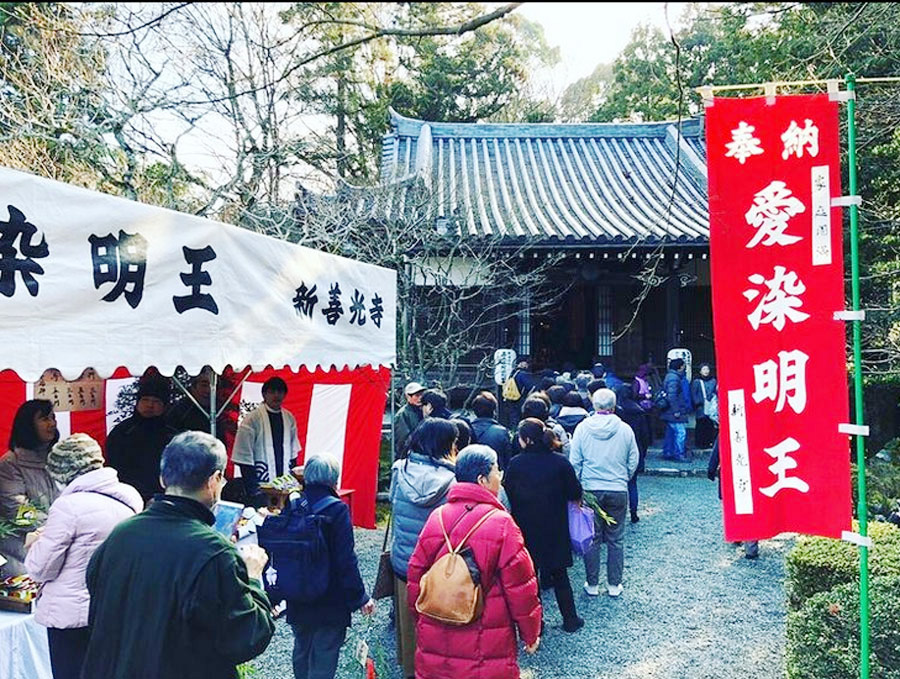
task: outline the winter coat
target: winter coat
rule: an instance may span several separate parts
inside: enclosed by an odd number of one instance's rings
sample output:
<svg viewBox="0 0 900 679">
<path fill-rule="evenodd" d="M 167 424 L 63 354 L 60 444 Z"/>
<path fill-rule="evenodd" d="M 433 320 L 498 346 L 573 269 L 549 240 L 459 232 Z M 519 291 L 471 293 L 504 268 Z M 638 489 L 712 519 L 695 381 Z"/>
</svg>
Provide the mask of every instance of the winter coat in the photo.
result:
<svg viewBox="0 0 900 679">
<path fill-rule="evenodd" d="M 623 399 L 617 404 L 616 415 L 631 428 L 634 433 L 639 452 L 639 461 L 637 472 L 642 473 L 644 469 L 646 454 L 652 439 L 651 432 L 648 420 L 648 415 L 638 403 L 629 399 Z"/>
<path fill-rule="evenodd" d="M 414 406 L 408 403 L 397 411 L 393 424 L 394 432 L 395 457 L 398 459 L 406 456 L 408 449 L 409 438 L 411 434 L 423 420 L 423 414 L 420 406 Z"/>
<path fill-rule="evenodd" d="M 659 413 L 660 419 L 668 422 L 679 423 L 687 422 L 691 408 L 685 396 L 682 383 L 685 379 L 681 373 L 670 369 L 667 373 L 663 383 L 663 388 L 669 403 L 669 407 Z"/>
<path fill-rule="evenodd" d="M 534 444 L 512 460 L 504 478 L 504 485 L 511 504 L 511 513 L 523 532 L 525 543 L 536 567 L 543 571 L 551 571 L 572 566 L 571 548 L 568 529 L 568 502 L 580 500 L 583 492 L 571 464 L 564 456 L 555 453 L 542 444 Z"/>
<path fill-rule="evenodd" d="M 156 494 L 163 492 L 159 481 L 160 471 L 160 462 L 163 449 L 178 432 L 167 424 L 164 417 L 145 418 L 136 413 L 115 426 L 109 433 L 106 443 L 106 453 L 108 464 L 118 471 L 120 481 L 136 488 L 146 503 Z"/>
<path fill-rule="evenodd" d="M 639 451 L 633 430 L 614 414 L 596 413 L 578 425 L 573 437 L 570 461 L 583 488 L 592 491 L 627 491 L 628 480 L 633 476 L 639 463 Z"/>
<path fill-rule="evenodd" d="M 704 417 L 704 407 L 705 401 L 711 400 L 713 396 L 717 393 L 717 380 L 713 377 L 709 377 L 705 379 L 699 377 L 694 379 L 691 385 L 691 400 L 697 417 Z M 705 399 L 704 396 L 704 388 L 705 390 Z"/>
<path fill-rule="evenodd" d="M 393 465 L 390 492 L 392 507 L 393 535 L 391 550 L 391 560 L 394 571 L 401 579 L 406 579 L 408 563 L 425 522 L 433 510 L 446 502 L 450 487 L 456 483 L 453 464 L 444 460 L 435 460 L 428 456 L 413 452 L 405 459 L 396 461 Z"/>
<path fill-rule="evenodd" d="M 589 411 L 581 407 L 563 406 L 555 419 L 564 429 L 569 435 L 573 434 L 577 426 L 589 415 Z"/>
<path fill-rule="evenodd" d="M 141 511 L 145 505 L 138 492 L 133 487 L 119 482 L 115 469 L 107 467 L 88 472 L 76 478 L 66 486 L 59 497 L 52 505 L 41 537 L 29 548 L 25 561 L 27 572 L 35 580 L 43 584 L 35 612 L 35 620 L 46 627 L 62 629 L 87 627 L 88 622 L 89 596 L 85 580 L 87 565 L 94 551 L 108 536 L 117 524 Z"/>
<path fill-rule="evenodd" d="M 25 533 L 44 524 L 47 510 L 59 494 L 59 487 L 46 471 L 47 451 L 34 451 L 22 448 L 16 448 L 0 457 L 0 518 L 10 520 L 15 518 L 19 507 L 24 504 L 32 504 L 38 508 L 38 520 L 33 527 L 23 533 L 0 539 L 0 552 L 9 562 L 2 567 L 4 575 L 17 575 L 26 573 L 24 564 L 25 554 L 24 542 Z"/>
<path fill-rule="evenodd" d="M 614 391 L 624 384 L 623 380 L 611 372 L 607 372 L 602 379 L 606 382 L 606 387 Z"/>
<path fill-rule="evenodd" d="M 480 417 L 473 420 L 471 424 L 472 436 L 472 442 L 489 446 L 496 452 L 500 469 L 505 470 L 508 466 L 511 455 L 511 443 L 509 430 L 500 424 L 495 418 Z"/>
<path fill-rule="evenodd" d="M 205 506 L 189 498 L 161 494 L 142 513 L 119 524 L 91 558 L 86 577 L 91 598 L 89 620 L 92 630 L 83 669 L 83 677 L 110 679 L 236 679 L 236 666 L 264 652 L 275 630 L 268 599 L 257 583 L 250 581 L 245 563 L 229 540 L 213 530 L 214 516 Z"/>
<path fill-rule="evenodd" d="M 350 627 L 351 621 L 351 612 L 362 607 L 369 598 L 360 574 L 354 547 L 353 529 L 348 507 L 343 502 L 326 507 L 320 514 L 330 520 L 322 528 L 328 546 L 330 571 L 328 587 L 322 596 L 313 601 L 300 603 L 288 601 L 287 619 L 290 624 L 318 626 Z M 322 484 L 309 484 L 304 490 L 310 508 L 327 496 L 338 497 L 334 490 Z"/>
<path fill-rule="evenodd" d="M 415 665 L 417 679 L 516 679 L 519 675 L 517 660 L 518 648 L 516 630 L 525 644 L 533 644 L 539 636 L 542 614 L 533 564 L 518 526 L 491 492 L 474 483 L 458 483 L 450 492 L 446 508 L 441 510 L 451 543 L 455 545 L 484 514 L 492 509 L 498 510 L 482 524 L 467 541 L 480 571 L 484 597 L 484 611 L 476 621 L 464 626 L 449 626 L 416 613 L 415 603 L 419 595 L 421 578 L 436 560 L 448 551 L 436 512 L 429 517 L 409 564 L 408 598 L 412 614 L 417 620 L 417 641 Z"/>
</svg>

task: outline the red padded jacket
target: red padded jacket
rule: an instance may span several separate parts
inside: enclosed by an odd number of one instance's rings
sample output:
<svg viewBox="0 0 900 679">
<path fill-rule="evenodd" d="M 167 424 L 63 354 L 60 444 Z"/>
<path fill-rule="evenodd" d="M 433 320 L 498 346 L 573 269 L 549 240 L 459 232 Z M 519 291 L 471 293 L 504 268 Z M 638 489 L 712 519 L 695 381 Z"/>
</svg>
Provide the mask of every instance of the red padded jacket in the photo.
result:
<svg viewBox="0 0 900 679">
<path fill-rule="evenodd" d="M 494 495 L 475 483 L 458 483 L 450 490 L 444 511 L 444 523 L 454 546 L 483 515 L 493 509 L 499 509 L 481 525 L 468 540 L 481 573 L 485 604 L 481 617 L 467 626 L 449 626 L 416 613 L 415 608 L 421 578 L 428 569 L 447 549 L 436 511 L 427 520 L 409 564 L 408 585 L 409 604 L 417 621 L 417 642 L 415 665 L 416 679 L 515 679 L 519 677 L 516 627 L 524 644 L 533 644 L 539 636 L 542 614 L 533 564 L 519 528 Z"/>
</svg>

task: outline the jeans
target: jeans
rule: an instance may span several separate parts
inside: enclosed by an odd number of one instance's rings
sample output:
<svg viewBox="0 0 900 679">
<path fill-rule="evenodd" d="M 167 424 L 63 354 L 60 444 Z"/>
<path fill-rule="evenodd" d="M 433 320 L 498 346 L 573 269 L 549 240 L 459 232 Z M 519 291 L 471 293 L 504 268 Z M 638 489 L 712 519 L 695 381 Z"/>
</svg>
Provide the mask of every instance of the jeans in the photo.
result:
<svg viewBox="0 0 900 679">
<path fill-rule="evenodd" d="M 666 422 L 665 436 L 663 444 L 663 458 L 670 459 L 680 459 L 682 460 L 686 458 L 685 446 L 686 438 L 686 424 L 682 422 Z"/>
<path fill-rule="evenodd" d="M 295 639 L 292 659 L 295 679 L 334 679 L 337 669 L 340 650 L 346 635 L 346 627 L 342 625 L 338 626 L 328 625 L 292 625 Z"/>
<path fill-rule="evenodd" d="M 87 648 L 90 635 L 90 627 L 64 629 L 54 628 L 47 628 L 47 634 L 51 665 L 54 679 L 78 679 L 81 675 L 81 671 Z"/>
<path fill-rule="evenodd" d="M 599 585 L 600 546 L 605 542 L 607 546 L 607 583 L 614 586 L 621 584 L 624 565 L 624 548 L 623 544 L 626 516 L 628 505 L 628 491 L 590 491 L 596 499 L 599 505 L 615 522 L 612 526 L 595 516 L 595 537 L 584 556 L 587 584 L 593 586 Z"/>
</svg>

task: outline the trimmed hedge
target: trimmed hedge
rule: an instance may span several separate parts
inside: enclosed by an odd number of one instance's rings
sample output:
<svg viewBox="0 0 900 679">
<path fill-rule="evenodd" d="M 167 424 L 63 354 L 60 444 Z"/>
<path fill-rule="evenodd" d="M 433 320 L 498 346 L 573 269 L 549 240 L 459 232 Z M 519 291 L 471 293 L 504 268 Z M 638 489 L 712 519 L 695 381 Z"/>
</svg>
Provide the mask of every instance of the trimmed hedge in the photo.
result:
<svg viewBox="0 0 900 679">
<path fill-rule="evenodd" d="M 801 535 L 787 556 L 786 563 L 787 574 L 786 583 L 788 610 L 796 611 L 813 595 L 846 583 L 857 583 L 859 578 L 859 548 L 855 545 L 836 539 Z M 892 524 L 884 522 L 869 522 L 868 532 L 873 541 L 873 546 L 869 551 L 869 577 L 884 575 L 900 575 L 900 530 Z M 853 521 L 853 530 L 858 532 L 858 523 Z"/>
<path fill-rule="evenodd" d="M 860 641 L 859 602 L 858 583 L 848 583 L 814 595 L 805 602 L 799 611 L 789 613 L 787 620 L 787 639 L 785 653 L 785 666 L 787 679 L 856 679 L 859 675 Z M 874 577 L 870 581 L 870 679 L 900 679 L 900 575 Z"/>
</svg>

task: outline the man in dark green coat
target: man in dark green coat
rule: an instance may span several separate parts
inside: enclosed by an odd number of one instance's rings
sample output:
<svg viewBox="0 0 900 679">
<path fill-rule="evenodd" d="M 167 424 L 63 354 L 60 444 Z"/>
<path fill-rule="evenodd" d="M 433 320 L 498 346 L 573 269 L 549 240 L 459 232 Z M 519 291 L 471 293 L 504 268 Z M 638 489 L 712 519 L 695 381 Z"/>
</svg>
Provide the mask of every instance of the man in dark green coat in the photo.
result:
<svg viewBox="0 0 900 679">
<path fill-rule="evenodd" d="M 211 510 L 220 497 L 226 458 L 224 444 L 208 434 L 192 431 L 177 435 L 164 449 L 161 462 L 161 479 L 166 492 L 156 497 L 144 512 L 120 524 L 94 554 L 87 569 L 87 583 L 91 598 L 89 617 L 91 634 L 82 677 L 112 679 L 234 679 L 237 675 L 236 666 L 264 652 L 275 630 L 268 599 L 260 584 L 266 553 L 255 545 L 237 551 L 230 541 L 211 528 L 215 520 Z"/>
</svg>

